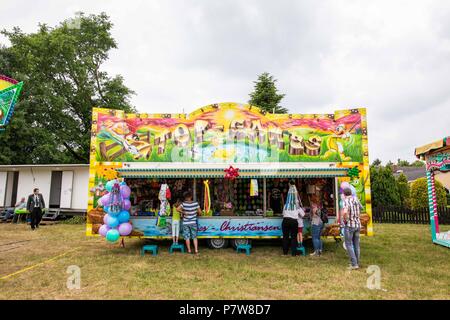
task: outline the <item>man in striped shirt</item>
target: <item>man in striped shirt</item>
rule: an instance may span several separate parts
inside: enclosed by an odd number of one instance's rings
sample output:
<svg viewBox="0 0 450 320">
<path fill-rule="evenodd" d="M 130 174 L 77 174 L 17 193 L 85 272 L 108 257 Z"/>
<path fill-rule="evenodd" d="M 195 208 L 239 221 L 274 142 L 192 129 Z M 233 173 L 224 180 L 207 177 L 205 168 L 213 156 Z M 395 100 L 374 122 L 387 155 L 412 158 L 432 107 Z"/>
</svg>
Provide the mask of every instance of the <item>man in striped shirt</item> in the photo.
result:
<svg viewBox="0 0 450 320">
<path fill-rule="evenodd" d="M 198 254 L 197 226 L 197 216 L 201 214 L 201 210 L 198 202 L 194 202 L 192 199 L 192 192 L 188 191 L 184 193 L 184 200 L 177 210 L 182 213 L 183 218 L 183 222 L 182 226 L 183 236 L 185 240 L 188 253 L 191 253 L 190 240 L 191 238 L 193 241 L 195 254 Z"/>
<path fill-rule="evenodd" d="M 350 258 L 351 265 L 349 267 L 350 271 L 351 270 L 359 269 L 360 251 L 360 240 L 359 242 L 361 225 L 360 218 L 360 210 L 362 209 L 362 205 L 360 203 L 357 198 L 352 195 L 351 189 L 347 188 L 344 191 L 344 203 L 343 210 L 344 214 L 343 218 L 344 230 L 345 245 Z"/>
</svg>

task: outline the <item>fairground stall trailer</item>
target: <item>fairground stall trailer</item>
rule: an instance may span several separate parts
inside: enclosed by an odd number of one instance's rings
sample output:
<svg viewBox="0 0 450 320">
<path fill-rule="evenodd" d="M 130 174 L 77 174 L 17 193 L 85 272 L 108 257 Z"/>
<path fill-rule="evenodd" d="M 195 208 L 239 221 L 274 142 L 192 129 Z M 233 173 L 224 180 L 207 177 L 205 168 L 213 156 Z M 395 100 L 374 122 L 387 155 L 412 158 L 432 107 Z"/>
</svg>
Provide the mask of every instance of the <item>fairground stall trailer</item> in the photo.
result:
<svg viewBox="0 0 450 320">
<path fill-rule="evenodd" d="M 450 170 L 450 136 L 441 139 L 415 149 L 415 155 L 420 159 L 426 161 L 426 172 L 428 192 L 430 223 L 431 235 L 433 243 L 441 245 L 450 248 L 450 230 L 442 230 L 446 226 L 439 226 L 439 210 L 443 210 L 446 208 L 438 208 L 437 195 L 435 185 L 435 175 L 439 173 L 444 174 L 449 174 Z"/>
<path fill-rule="evenodd" d="M 204 211 L 198 222 L 199 228 L 198 237 L 208 239 L 208 246 L 215 248 L 224 248 L 231 241 L 232 245 L 252 239 L 281 237 L 282 205 L 288 189 L 288 180 L 294 179 L 300 194 L 303 206 L 307 209 L 312 201 L 320 202 L 328 209 L 329 222 L 324 229 L 324 236 L 339 237 L 339 186 L 344 180 L 353 186 L 364 208 L 361 233 L 369 236 L 373 235 L 370 190 L 366 111 L 364 108 L 337 111 L 332 114 L 270 114 L 248 104 L 220 103 L 206 106 L 188 114 L 127 114 L 119 110 L 93 108 L 93 114 L 90 161 L 88 213 L 87 220 L 87 235 L 98 235 L 98 231 L 103 222 L 104 211 L 97 205 L 97 201 L 105 192 L 105 182 L 115 178 L 124 179 L 131 189 L 131 221 L 134 230 L 128 237 L 162 239 L 171 237 L 170 217 L 164 227 L 158 227 L 156 217 L 159 207 L 158 194 L 162 183 L 167 183 L 171 191 L 171 205 L 189 189 L 203 209 L 208 202 L 211 210 Z M 225 179 L 224 170 L 231 167 L 238 169 L 239 176 L 235 180 Z M 304 236 L 309 236 L 309 219 L 305 218 Z"/>
</svg>

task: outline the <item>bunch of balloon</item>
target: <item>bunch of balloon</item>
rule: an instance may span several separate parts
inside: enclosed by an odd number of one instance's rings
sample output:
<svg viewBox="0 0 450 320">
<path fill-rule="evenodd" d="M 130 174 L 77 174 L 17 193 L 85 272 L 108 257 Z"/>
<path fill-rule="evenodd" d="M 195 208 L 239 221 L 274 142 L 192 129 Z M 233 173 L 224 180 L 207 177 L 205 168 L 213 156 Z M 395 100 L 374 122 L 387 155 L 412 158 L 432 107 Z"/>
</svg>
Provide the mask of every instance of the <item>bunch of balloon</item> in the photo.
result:
<svg viewBox="0 0 450 320">
<path fill-rule="evenodd" d="M 119 183 L 117 179 L 108 182 L 105 187 L 108 193 L 103 196 L 99 199 L 99 204 L 102 205 L 106 213 L 103 219 L 104 224 L 99 229 L 99 234 L 103 237 L 105 237 L 107 241 L 113 243 L 119 240 L 120 236 L 126 236 L 131 234 L 132 230 L 132 225 L 129 221 L 130 217 L 129 211 L 131 207 L 131 203 L 129 199 L 132 190 L 123 182 Z"/>
</svg>

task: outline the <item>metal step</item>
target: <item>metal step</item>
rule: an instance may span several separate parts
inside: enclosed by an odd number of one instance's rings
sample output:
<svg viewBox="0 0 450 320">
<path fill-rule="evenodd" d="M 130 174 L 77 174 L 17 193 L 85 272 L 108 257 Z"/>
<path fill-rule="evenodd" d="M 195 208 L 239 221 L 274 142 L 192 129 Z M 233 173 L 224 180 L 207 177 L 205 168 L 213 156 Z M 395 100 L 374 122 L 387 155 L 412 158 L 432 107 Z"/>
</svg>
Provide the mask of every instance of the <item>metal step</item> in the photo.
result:
<svg viewBox="0 0 450 320">
<path fill-rule="evenodd" d="M 51 221 L 55 221 L 60 214 L 60 210 L 58 209 L 50 209 L 43 214 L 42 219 L 42 220 Z"/>
</svg>

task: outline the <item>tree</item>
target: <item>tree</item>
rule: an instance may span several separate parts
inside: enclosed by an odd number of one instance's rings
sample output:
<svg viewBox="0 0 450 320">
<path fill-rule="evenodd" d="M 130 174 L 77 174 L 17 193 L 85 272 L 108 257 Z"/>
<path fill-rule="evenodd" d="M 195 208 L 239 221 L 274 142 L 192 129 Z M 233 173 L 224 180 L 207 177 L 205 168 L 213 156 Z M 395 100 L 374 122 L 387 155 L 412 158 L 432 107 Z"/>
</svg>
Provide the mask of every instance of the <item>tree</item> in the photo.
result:
<svg viewBox="0 0 450 320">
<path fill-rule="evenodd" d="M 250 93 L 250 98 L 249 104 L 259 107 L 260 109 L 269 113 L 288 113 L 288 110 L 280 105 L 280 101 L 284 98 L 285 94 L 279 94 L 275 84 L 277 80 L 273 78 L 273 76 L 266 72 L 265 72 L 258 76 L 258 80 L 254 81 L 255 85 L 252 93 Z"/>
<path fill-rule="evenodd" d="M 411 188 L 411 206 L 413 209 L 424 208 L 428 208 L 429 204 L 428 199 L 428 187 L 426 178 L 419 178 L 412 183 Z M 446 193 L 445 189 L 439 181 L 435 181 L 436 198 L 438 206 L 445 206 L 447 202 Z"/>
<path fill-rule="evenodd" d="M 401 206 L 409 207 L 410 205 L 410 189 L 407 178 L 405 174 L 401 173 L 396 180 L 397 184 L 397 188 L 399 193 L 400 201 Z"/>
<path fill-rule="evenodd" d="M 402 167 L 408 167 L 412 165 L 406 160 L 403 160 L 399 159 L 397 161 L 397 166 Z"/>
<path fill-rule="evenodd" d="M 391 171 L 394 165 L 394 163 L 390 160 L 386 163 L 386 167 L 392 168 L 391 169 Z"/>
<path fill-rule="evenodd" d="M 0 164 L 49 163 L 89 163 L 89 153 L 92 107 L 106 107 L 131 112 L 135 110 L 130 104 L 130 98 L 133 92 L 124 85 L 122 76 L 112 77 L 100 69 L 107 60 L 110 49 L 116 48 L 117 44 L 110 34 L 112 24 L 106 14 L 87 16 L 81 13 L 77 18 L 79 23 L 75 27 L 68 19 L 53 28 L 40 23 L 38 33 L 25 34 L 17 27 L 10 31 L 3 30 L 2 34 L 10 40 L 11 46 L 7 48 L 0 48 L 0 70 L 7 70 L 9 76 L 25 82 L 22 97 L 16 106 L 16 112 L 5 132 L 0 134 Z"/>
<path fill-rule="evenodd" d="M 412 163 L 411 162 L 411 166 L 418 167 L 424 167 L 425 165 L 425 163 L 423 161 L 417 160 L 415 161 Z"/>
<path fill-rule="evenodd" d="M 376 159 L 373 161 L 372 166 L 380 166 L 382 164 L 381 160 L 377 158 L 378 159 Z"/>
<path fill-rule="evenodd" d="M 371 166 L 370 169 L 371 189 L 372 193 L 372 202 L 374 207 L 381 206 L 399 206 L 401 202 L 398 187 L 394 176 L 390 167 L 385 167 L 381 166 L 379 167 Z"/>
</svg>

